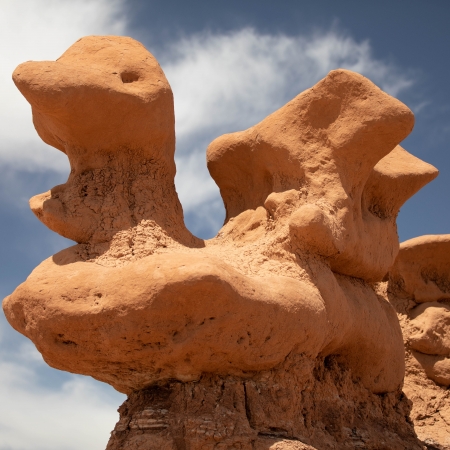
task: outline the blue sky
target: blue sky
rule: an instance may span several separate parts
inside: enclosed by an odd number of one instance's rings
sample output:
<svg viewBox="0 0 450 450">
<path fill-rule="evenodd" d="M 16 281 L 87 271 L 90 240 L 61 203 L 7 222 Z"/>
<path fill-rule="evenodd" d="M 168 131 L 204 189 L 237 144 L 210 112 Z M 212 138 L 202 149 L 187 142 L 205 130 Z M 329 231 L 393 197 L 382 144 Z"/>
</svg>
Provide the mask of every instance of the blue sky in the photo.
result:
<svg viewBox="0 0 450 450">
<path fill-rule="evenodd" d="M 221 134 L 249 127 L 325 76 L 329 70 L 344 67 L 360 72 L 408 105 L 416 115 L 416 127 L 403 144 L 407 150 L 437 167 L 441 175 L 402 207 L 398 220 L 400 241 L 424 234 L 450 233 L 448 194 L 450 183 L 450 160 L 447 142 L 450 136 L 450 88 L 449 31 L 450 3 L 446 0 L 313 1 L 229 1 L 47 0 L 3 0 L 0 5 L 0 46 L 2 61 L 0 68 L 0 226 L 3 241 L 1 247 L 0 294 L 7 296 L 44 259 L 72 243 L 45 228 L 28 209 L 28 198 L 65 181 L 69 172 L 65 155 L 41 142 L 32 126 L 30 108 L 11 82 L 11 74 L 17 64 L 27 60 L 55 59 L 79 37 L 90 34 L 114 34 L 131 36 L 141 41 L 157 57 L 174 91 L 176 112 L 177 146 L 177 189 L 182 202 L 188 227 L 200 237 L 213 237 L 220 227 L 224 214 L 218 190 L 206 171 L 205 150 L 209 142 Z M 0 322 L 0 450 L 67 450 L 104 448 L 118 415 L 115 411 L 125 397 L 108 386 L 84 377 L 64 373 L 48 368 L 30 342 L 11 329 L 1 314 Z"/>
</svg>

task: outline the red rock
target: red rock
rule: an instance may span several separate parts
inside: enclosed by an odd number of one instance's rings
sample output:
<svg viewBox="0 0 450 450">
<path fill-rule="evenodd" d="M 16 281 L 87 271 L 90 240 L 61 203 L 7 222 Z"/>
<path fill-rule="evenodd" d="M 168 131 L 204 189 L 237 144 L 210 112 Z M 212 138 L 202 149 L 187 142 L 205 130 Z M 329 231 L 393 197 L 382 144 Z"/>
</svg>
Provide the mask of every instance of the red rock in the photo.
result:
<svg viewBox="0 0 450 450">
<path fill-rule="evenodd" d="M 417 237 L 401 244 L 399 254 L 389 274 L 388 290 L 386 296 L 397 310 L 403 332 L 406 350 L 406 374 L 403 390 L 412 402 L 411 416 L 418 436 L 425 442 L 439 449 L 447 449 L 450 442 L 450 394 L 448 388 L 450 384 L 450 308 L 448 302 L 450 298 L 450 235 L 437 235 Z"/>
<path fill-rule="evenodd" d="M 226 223 L 215 238 L 204 242 L 187 231 L 174 185 L 174 119 L 172 91 L 159 65 L 142 45 L 131 39 L 110 36 L 81 38 L 57 62 L 25 62 L 14 71 L 14 81 L 32 106 L 34 124 L 42 139 L 67 154 L 72 169 L 68 182 L 30 200 L 30 206 L 41 221 L 55 231 L 79 243 L 42 262 L 2 305 L 10 325 L 33 341 L 48 364 L 59 369 L 92 376 L 129 395 L 108 449 L 244 448 L 301 449 L 330 447 L 380 449 L 421 448 L 408 421 L 408 406 L 401 393 L 405 365 L 403 340 L 396 313 L 386 297 L 377 293 L 372 282 L 381 280 L 395 261 L 399 248 L 395 220 L 401 204 L 438 174 L 436 169 L 409 154 L 398 145 L 411 131 L 414 119 L 410 110 L 362 76 L 346 70 L 331 71 L 327 77 L 249 130 L 219 137 L 207 148 L 208 166 L 221 191 L 227 211 Z"/>
</svg>

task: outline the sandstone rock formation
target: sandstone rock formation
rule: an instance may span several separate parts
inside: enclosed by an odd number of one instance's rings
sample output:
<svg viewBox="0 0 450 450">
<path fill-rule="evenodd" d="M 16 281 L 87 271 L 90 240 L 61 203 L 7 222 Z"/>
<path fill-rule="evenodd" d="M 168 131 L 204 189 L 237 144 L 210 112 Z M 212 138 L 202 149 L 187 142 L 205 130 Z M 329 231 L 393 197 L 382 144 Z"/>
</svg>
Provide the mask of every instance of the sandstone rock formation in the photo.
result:
<svg viewBox="0 0 450 450">
<path fill-rule="evenodd" d="M 450 235 L 432 235 L 418 237 L 402 243 L 396 262 L 390 271 L 388 284 L 385 288 L 387 297 L 397 310 L 403 331 L 406 351 L 406 376 L 403 390 L 413 403 L 411 414 L 417 434 L 421 439 L 439 449 L 450 449 L 450 395 L 448 389 L 450 385 Z"/>
<path fill-rule="evenodd" d="M 374 286 L 384 278 L 399 252 L 395 219 L 400 207 L 408 198 L 437 175 L 437 169 L 411 155 L 398 145 L 413 129 L 413 114 L 404 104 L 386 94 L 363 76 L 342 69 L 330 72 L 327 77 L 249 130 L 222 136 L 211 143 L 207 152 L 208 167 L 224 198 L 227 213 L 226 222 L 215 238 L 206 242 L 191 235 L 184 225 L 182 209 L 174 187 L 174 119 L 172 94 L 161 68 L 143 46 L 132 39 L 108 36 L 82 38 L 55 62 L 25 62 L 14 71 L 13 80 L 32 106 L 34 124 L 42 139 L 67 154 L 72 168 L 67 183 L 31 199 L 30 206 L 40 220 L 51 229 L 79 243 L 42 262 L 2 305 L 11 326 L 32 340 L 48 364 L 59 369 L 92 376 L 129 395 L 107 449 L 286 449 L 319 448 L 422 449 L 408 420 L 409 404 L 401 391 L 405 367 L 403 339 L 396 311 Z"/>
</svg>

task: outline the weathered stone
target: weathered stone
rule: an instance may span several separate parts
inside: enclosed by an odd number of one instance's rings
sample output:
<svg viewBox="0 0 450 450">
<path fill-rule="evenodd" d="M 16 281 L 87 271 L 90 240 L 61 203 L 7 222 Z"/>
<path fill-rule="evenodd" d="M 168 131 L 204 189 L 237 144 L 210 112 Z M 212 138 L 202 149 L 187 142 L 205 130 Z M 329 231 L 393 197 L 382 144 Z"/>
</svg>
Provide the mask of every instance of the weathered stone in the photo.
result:
<svg viewBox="0 0 450 450">
<path fill-rule="evenodd" d="M 187 231 L 175 187 L 175 142 L 173 100 L 170 86 L 154 57 L 140 44 L 128 37 L 89 37 L 79 40 L 55 62 L 29 62 L 19 65 L 12 78 L 32 107 L 34 124 L 42 139 L 68 155 L 72 169 L 67 182 L 31 199 L 30 207 L 39 219 L 51 229 L 79 243 L 42 262 L 2 305 L 8 320 L 15 329 L 31 339 L 51 367 L 95 377 L 128 394 L 108 449 L 301 449 L 314 448 L 421 449 L 408 418 L 409 406 L 401 391 L 405 367 L 403 340 L 396 313 L 387 295 L 380 295 L 373 283 L 382 280 L 394 262 L 399 249 L 396 225 L 397 211 L 408 198 L 437 175 L 437 169 L 407 153 L 399 144 L 413 128 L 413 112 L 361 75 L 340 68 L 247 131 L 222 136 L 211 143 L 207 151 L 208 168 L 221 191 L 227 211 L 226 222 L 215 238 L 204 242 Z"/>
<path fill-rule="evenodd" d="M 269 371 L 256 373 L 252 378 L 223 377 L 207 373 L 195 382 L 166 382 L 132 393 L 119 409 L 120 419 L 111 435 L 107 450 L 133 449 L 136 441 L 145 443 L 145 449 L 165 448 L 198 450 L 203 449 L 295 450 L 334 449 L 394 449 L 423 450 L 408 422 L 410 404 L 400 391 L 388 394 L 373 394 L 352 378 L 351 372 L 331 357 L 314 361 L 304 356 L 297 355 L 289 358 L 278 367 Z"/>
<path fill-rule="evenodd" d="M 386 290 L 384 295 L 396 309 L 402 326 L 406 352 L 406 372 L 403 390 L 412 403 L 411 417 L 418 435 L 431 449 L 450 449 L 450 395 L 448 387 L 450 383 L 450 347 L 449 343 L 450 317 L 449 307 L 450 293 L 448 286 L 450 271 L 449 234 L 414 238 L 401 244 L 399 255 L 389 274 L 389 283 L 381 289 Z"/>
</svg>

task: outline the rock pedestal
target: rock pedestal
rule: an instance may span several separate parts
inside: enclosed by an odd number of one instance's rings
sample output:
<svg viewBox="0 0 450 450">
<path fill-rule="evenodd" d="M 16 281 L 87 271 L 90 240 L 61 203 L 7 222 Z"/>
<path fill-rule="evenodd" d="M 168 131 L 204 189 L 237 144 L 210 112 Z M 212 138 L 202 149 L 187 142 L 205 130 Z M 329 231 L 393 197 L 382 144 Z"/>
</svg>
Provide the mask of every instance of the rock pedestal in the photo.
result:
<svg viewBox="0 0 450 450">
<path fill-rule="evenodd" d="M 413 427 L 408 417 L 411 404 L 401 391 L 387 394 L 373 394 L 352 378 L 350 371 L 343 367 L 332 357 L 314 361 L 300 355 L 287 358 L 281 366 L 245 379 L 205 374 L 199 381 L 184 383 L 173 381 L 133 392 L 119 409 L 120 419 L 111 435 L 107 450 L 168 450 L 233 449 L 252 450 L 355 449 L 392 450 L 397 449 L 420 450 L 424 448 L 415 435 Z"/>
</svg>

